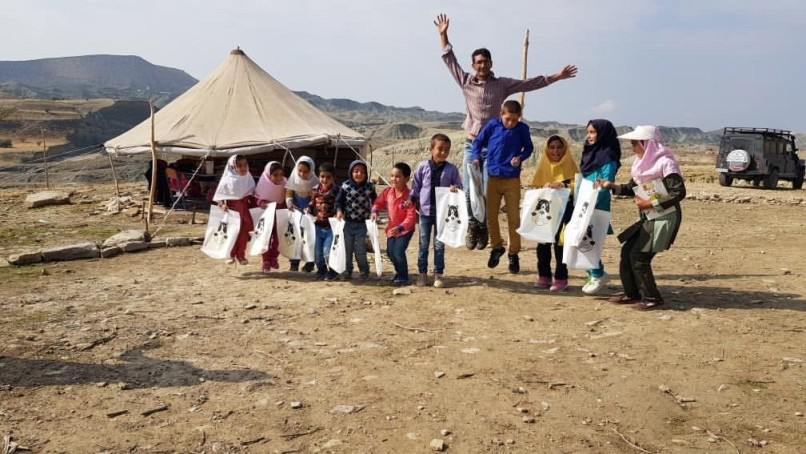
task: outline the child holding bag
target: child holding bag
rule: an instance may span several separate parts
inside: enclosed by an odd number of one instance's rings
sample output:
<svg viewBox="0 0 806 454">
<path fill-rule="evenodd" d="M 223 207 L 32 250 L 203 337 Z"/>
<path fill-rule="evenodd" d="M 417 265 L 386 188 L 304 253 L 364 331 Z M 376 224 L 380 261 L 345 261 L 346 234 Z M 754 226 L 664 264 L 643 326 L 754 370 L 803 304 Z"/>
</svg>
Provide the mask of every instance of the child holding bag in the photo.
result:
<svg viewBox="0 0 806 454">
<path fill-rule="evenodd" d="M 282 209 L 286 208 L 284 196 L 286 181 L 281 164 L 275 161 L 267 163 L 255 189 L 255 196 L 260 207 L 265 209 L 269 202 L 276 202 L 276 209 Z M 272 269 L 279 269 L 279 239 L 276 228 L 276 222 L 272 220 L 275 224 L 270 241 L 269 248 L 262 256 L 262 273 L 268 273 Z"/>
<path fill-rule="evenodd" d="M 253 194 L 255 187 L 255 180 L 249 172 L 248 160 L 242 155 L 234 155 L 229 158 L 220 181 L 217 186 L 213 199 L 224 211 L 235 210 L 240 216 L 240 230 L 231 252 L 231 258 L 226 261 L 229 265 L 238 262 L 242 265 L 249 264 L 245 257 L 246 248 L 249 238 L 249 233 L 253 228 L 253 224 L 249 209 L 255 207 L 255 201 Z"/>
<path fill-rule="evenodd" d="M 297 161 L 295 167 L 287 181 L 285 188 L 286 204 L 290 212 L 297 209 L 304 211 L 306 210 L 312 198 L 313 191 L 318 182 L 313 159 L 307 156 L 301 156 Z M 290 262 L 290 271 L 299 271 L 299 266 L 300 260 L 291 259 Z M 302 271 L 307 272 L 312 272 L 314 268 L 314 262 L 308 262 L 303 266 Z"/>
<path fill-rule="evenodd" d="M 410 200 L 410 191 L 407 185 L 411 175 L 411 169 L 409 165 L 402 162 L 397 162 L 390 173 L 392 186 L 384 190 L 377 198 L 372 209 L 371 220 L 376 221 L 378 212 L 384 209 L 388 211 L 389 218 L 386 229 L 387 243 L 387 253 L 395 268 L 395 274 L 392 280 L 392 284 L 401 286 L 409 284 L 406 250 L 413 235 L 417 218 L 415 207 Z"/>
<path fill-rule="evenodd" d="M 570 149 L 567 141 L 559 135 L 553 135 L 548 138 L 533 178 L 532 186 L 538 188 L 570 188 L 572 194 L 576 174 L 580 171 L 570 154 Z M 546 243 L 537 244 L 537 259 L 538 277 L 534 285 L 538 288 L 547 288 L 554 293 L 566 290 L 568 283 L 568 270 L 566 265 L 562 263 L 563 251 L 562 235 L 564 227 L 570 220 L 573 212 L 573 196 L 570 196 L 566 206 L 561 223 L 556 236 L 554 244 Z M 553 277 L 551 268 L 552 248 L 557 263 Z"/>
<path fill-rule="evenodd" d="M 346 256 L 346 269 L 342 277 L 344 281 L 352 279 L 353 263 L 353 254 L 358 265 L 361 280 L 366 280 L 369 276 L 369 266 L 367 258 L 366 246 L 367 230 L 366 220 L 370 217 L 372 206 L 377 197 L 374 184 L 369 181 L 367 164 L 362 160 L 354 160 L 349 167 L 349 179 L 343 183 L 336 201 L 337 219 L 345 221 L 343 233 Z"/>
</svg>

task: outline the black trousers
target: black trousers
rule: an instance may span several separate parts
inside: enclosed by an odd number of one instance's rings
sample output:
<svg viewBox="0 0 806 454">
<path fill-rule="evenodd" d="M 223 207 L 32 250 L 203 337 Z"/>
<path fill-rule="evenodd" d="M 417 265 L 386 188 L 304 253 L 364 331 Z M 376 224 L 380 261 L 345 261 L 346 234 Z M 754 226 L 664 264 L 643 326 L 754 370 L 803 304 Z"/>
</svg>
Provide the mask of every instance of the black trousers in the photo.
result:
<svg viewBox="0 0 806 454">
<path fill-rule="evenodd" d="M 562 231 L 564 227 L 569 223 L 573 213 L 573 201 L 569 200 L 563 215 L 561 225 L 555 238 L 555 244 L 542 243 L 538 244 L 536 249 L 538 272 L 538 276 L 552 278 L 551 262 L 552 258 L 552 249 L 553 249 L 556 262 L 556 267 L 553 278 L 559 280 L 568 280 L 568 272 L 567 265 L 562 262 L 563 252 L 563 246 L 559 244 Z"/>
<path fill-rule="evenodd" d="M 620 261 L 620 276 L 624 290 L 627 296 L 638 299 L 662 301 L 662 298 L 656 284 L 651 265 L 651 261 L 657 253 L 651 252 L 641 252 L 643 244 L 640 240 L 642 235 L 637 233 L 631 236 L 622 246 Z"/>
</svg>

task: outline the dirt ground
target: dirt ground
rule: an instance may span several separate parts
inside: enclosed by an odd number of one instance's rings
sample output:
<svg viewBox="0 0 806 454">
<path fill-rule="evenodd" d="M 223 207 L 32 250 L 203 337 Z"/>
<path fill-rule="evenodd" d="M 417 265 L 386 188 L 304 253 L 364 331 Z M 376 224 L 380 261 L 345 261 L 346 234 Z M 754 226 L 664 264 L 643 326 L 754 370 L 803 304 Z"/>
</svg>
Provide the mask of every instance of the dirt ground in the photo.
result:
<svg viewBox="0 0 806 454">
<path fill-rule="evenodd" d="M 487 251 L 447 250 L 447 289 L 412 287 L 410 294 L 396 296 L 383 277 L 363 282 L 316 283 L 309 274 L 288 272 L 285 259 L 281 271 L 261 276 L 256 259 L 249 266 L 230 266 L 208 259 L 195 247 L 159 249 L 111 258 L 0 269 L 0 434 L 36 452 L 92 453 L 107 452 L 429 452 L 432 439 L 443 440 L 448 452 L 641 452 L 806 452 L 806 292 L 803 242 L 806 206 L 772 205 L 760 196 L 786 203 L 806 198 L 804 191 L 719 188 L 704 177 L 689 182 L 689 192 L 751 196 L 750 203 L 738 204 L 688 200 L 683 204 L 684 220 L 676 245 L 656 258 L 653 266 L 667 303 L 664 310 L 643 313 L 581 294 L 582 272 L 572 271 L 570 292 L 555 295 L 532 287 L 535 276 L 534 244 L 521 253 L 521 274 L 486 268 Z M 0 191 L 0 254 L 87 239 L 101 240 L 121 228 L 141 225 L 139 219 L 90 213 L 111 194 L 108 187 L 76 188 L 75 205 L 31 210 L 20 208 L 25 191 Z M 618 243 L 609 236 L 603 260 L 612 278 L 608 293 L 618 290 Z M 618 232 L 636 218 L 631 200 L 615 200 L 613 225 Z M 168 224 L 165 235 L 202 234 L 203 226 Z M 416 239 L 408 250 L 410 271 L 416 270 Z M 690 175 L 710 175 L 710 170 L 689 168 Z"/>
</svg>

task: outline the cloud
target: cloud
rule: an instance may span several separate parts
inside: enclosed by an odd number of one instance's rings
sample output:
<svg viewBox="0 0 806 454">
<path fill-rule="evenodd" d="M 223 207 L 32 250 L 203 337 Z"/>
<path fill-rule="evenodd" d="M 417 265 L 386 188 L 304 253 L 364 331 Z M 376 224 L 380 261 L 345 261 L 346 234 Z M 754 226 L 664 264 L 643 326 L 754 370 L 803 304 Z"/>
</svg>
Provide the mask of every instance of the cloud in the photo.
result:
<svg viewBox="0 0 806 454">
<path fill-rule="evenodd" d="M 606 115 L 611 114 L 616 111 L 617 107 L 616 102 L 610 99 L 609 99 L 595 106 L 590 109 L 591 112 L 597 115 Z"/>
</svg>

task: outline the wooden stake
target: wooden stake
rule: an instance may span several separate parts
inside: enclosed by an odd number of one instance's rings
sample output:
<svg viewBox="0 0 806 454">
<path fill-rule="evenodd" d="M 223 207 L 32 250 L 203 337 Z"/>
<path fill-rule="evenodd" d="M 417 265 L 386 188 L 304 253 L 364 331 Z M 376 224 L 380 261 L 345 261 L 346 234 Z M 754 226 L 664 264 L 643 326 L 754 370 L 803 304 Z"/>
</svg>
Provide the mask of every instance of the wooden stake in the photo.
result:
<svg viewBox="0 0 806 454">
<path fill-rule="evenodd" d="M 46 184 L 46 188 L 50 190 L 49 181 L 49 173 L 47 157 L 47 150 L 45 138 L 44 128 L 41 128 L 42 142 L 43 150 L 44 164 Z"/>
<path fill-rule="evenodd" d="M 529 29 L 527 29 L 525 35 L 523 51 L 522 58 L 522 69 L 521 76 L 524 81 L 527 77 L 527 62 L 528 58 L 529 36 Z M 525 92 L 521 92 L 520 97 L 520 103 L 523 109 L 525 106 Z"/>
<path fill-rule="evenodd" d="M 153 209 L 155 198 L 157 182 L 157 160 L 155 136 L 155 130 L 154 109 L 153 102 L 149 101 L 150 110 L 151 138 L 150 142 L 152 158 L 152 165 L 151 184 L 149 196 L 146 229 L 148 233 L 148 226 L 152 219 Z"/>
<path fill-rule="evenodd" d="M 110 153 L 107 153 L 109 160 L 112 172 L 115 185 L 116 192 L 116 196 L 120 199 L 120 193 L 118 181 L 114 164 Z"/>
</svg>

